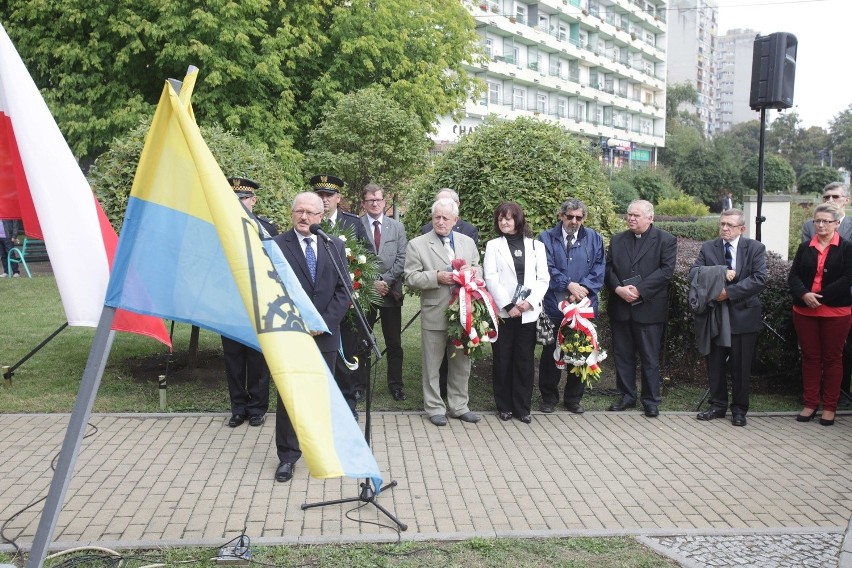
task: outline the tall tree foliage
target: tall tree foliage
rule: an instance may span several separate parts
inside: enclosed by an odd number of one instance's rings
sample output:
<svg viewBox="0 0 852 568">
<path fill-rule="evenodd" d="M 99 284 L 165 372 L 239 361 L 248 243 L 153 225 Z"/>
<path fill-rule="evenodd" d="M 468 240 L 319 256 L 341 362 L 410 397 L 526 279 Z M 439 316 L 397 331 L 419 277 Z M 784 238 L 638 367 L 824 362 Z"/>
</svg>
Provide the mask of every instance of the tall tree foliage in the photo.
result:
<svg viewBox="0 0 852 568">
<path fill-rule="evenodd" d="M 448 186 L 460 194 L 462 217 L 479 228 L 483 241 L 493 237 L 493 214 L 497 206 L 504 201 L 515 201 L 522 207 L 532 231 L 537 233 L 553 226 L 556 222 L 560 204 L 567 198 L 579 198 L 589 206 L 589 217 L 586 224 L 608 236 L 623 227 L 623 222 L 615 215 L 612 194 L 596 156 L 577 138 L 556 125 L 528 118 L 505 121 L 491 117 L 474 131 L 463 136 L 458 143 L 436 158 L 433 167 L 416 180 L 407 202 L 406 225 L 409 235 L 419 235 L 421 226 L 430 220 L 430 208 L 437 190 Z"/>
<path fill-rule="evenodd" d="M 776 154 L 766 154 L 764 160 L 764 189 L 768 192 L 787 192 L 791 190 L 796 180 L 795 172 L 789 162 L 781 156 Z M 749 189 L 757 190 L 758 184 L 758 176 L 759 156 L 754 156 L 745 162 L 742 171 L 742 182 Z"/>
<path fill-rule="evenodd" d="M 288 148 L 292 139 L 300 150 L 323 113 L 343 94 L 374 84 L 385 85 L 392 97 L 428 127 L 438 116 L 459 109 L 478 84 L 463 66 L 476 58 L 477 42 L 473 20 L 457 0 L 315 0 L 308 2 L 293 0 L 209 0 L 201 4 L 191 0 L 112 0 L 103 3 L 84 0 L 10 0 L 0 5 L 0 16 L 77 157 L 90 162 L 108 146 L 111 140 L 134 127 L 141 117 L 151 114 L 166 77 L 181 77 L 190 63 L 201 69 L 193 101 L 199 124 L 218 124 L 274 151 Z"/>
<path fill-rule="evenodd" d="M 833 163 L 834 167 L 843 167 L 848 171 L 852 171 L 852 104 L 847 109 L 838 114 L 830 123 L 830 131 L 831 149 L 833 153 Z"/>
<path fill-rule="evenodd" d="M 305 170 L 308 175 L 321 171 L 340 176 L 347 184 L 347 196 L 352 203 L 359 203 L 363 186 L 372 181 L 384 186 L 387 194 L 394 192 L 400 182 L 409 180 L 423 169 L 431 142 L 417 117 L 386 96 L 382 87 L 375 86 L 343 96 L 333 108 L 326 112 L 318 128 L 310 134 L 311 147 L 305 155 Z"/>
</svg>

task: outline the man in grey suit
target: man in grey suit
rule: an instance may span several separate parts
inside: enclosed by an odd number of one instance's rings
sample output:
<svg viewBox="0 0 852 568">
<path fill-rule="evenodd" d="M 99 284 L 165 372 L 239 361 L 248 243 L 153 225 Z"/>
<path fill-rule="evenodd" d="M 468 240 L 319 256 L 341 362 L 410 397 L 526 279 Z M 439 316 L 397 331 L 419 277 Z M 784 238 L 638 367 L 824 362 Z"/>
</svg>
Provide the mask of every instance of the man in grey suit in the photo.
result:
<svg viewBox="0 0 852 568">
<path fill-rule="evenodd" d="M 471 238 L 451 230 L 458 220 L 458 208 L 453 200 L 443 198 L 436 201 L 432 207 L 433 230 L 410 241 L 407 247 L 404 269 L 405 282 L 409 287 L 420 291 L 421 317 L 422 375 L 425 410 L 435 426 L 445 426 L 447 422 L 446 414 L 463 421 L 474 423 L 479 421 L 480 417 L 469 409 L 468 383 L 470 372 L 470 359 L 461 350 L 457 350 L 448 339 L 448 323 L 446 312 L 451 299 L 454 283 L 451 265 L 452 259 L 464 259 L 463 269 L 470 268 L 481 278 L 480 257 L 478 249 Z M 439 365 L 445 354 L 448 359 L 447 407 L 443 402 L 439 388 Z"/>
<path fill-rule="evenodd" d="M 852 240 L 852 220 L 845 215 L 845 209 L 850 201 L 850 196 L 848 186 L 841 182 L 831 182 L 824 187 L 822 198 L 824 202 L 833 204 L 840 208 L 843 215 L 837 228 L 837 231 L 841 238 L 848 240 Z M 809 242 L 815 234 L 814 224 L 812 218 L 804 223 L 802 230 L 802 242 Z"/>
<path fill-rule="evenodd" d="M 844 240 L 852 240 L 852 218 L 845 215 L 845 209 L 850 201 L 850 196 L 848 186 L 841 182 L 831 182 L 823 188 L 823 202 L 832 203 L 840 208 L 843 215 L 837 228 L 837 232 Z M 846 397 L 845 401 L 841 396 L 841 403 L 849 404 L 850 382 L 852 378 L 852 333 L 851 331 L 843 351 L 843 373 L 841 385 L 841 391 Z M 809 219 L 803 226 L 802 233 L 802 242 L 809 242 L 815 235 L 813 220 Z"/>
<path fill-rule="evenodd" d="M 381 298 L 380 304 L 374 304 L 367 315 L 368 323 L 372 328 L 379 314 L 387 353 L 387 380 L 388 388 L 394 400 L 399 401 L 405 400 L 402 375 L 403 353 L 401 337 L 402 329 L 402 306 L 403 302 L 402 281 L 406 249 L 408 241 L 404 227 L 401 223 L 385 215 L 385 201 L 383 187 L 370 182 L 365 187 L 362 194 L 362 206 L 366 213 L 360 218 L 369 240 L 379 259 L 379 278 L 374 284 L 374 288 Z M 368 355 L 363 368 L 363 379 L 369 380 L 371 364 Z"/>
<path fill-rule="evenodd" d="M 329 369 L 334 369 L 340 342 L 340 325 L 347 312 L 349 302 L 344 283 L 338 275 L 328 251 L 310 231 L 310 226 L 319 222 L 323 212 L 322 198 L 313 193 L 305 192 L 296 195 L 293 202 L 291 216 L 293 228 L 280 234 L 274 238 L 303 288 L 328 327 L 330 333 L 315 333 L 314 339 Z M 279 394 L 277 399 L 276 420 L 276 445 L 279 462 L 275 477 L 277 482 L 288 482 L 292 477 L 295 463 L 302 456 L 297 436 Z M 329 245 L 340 258 L 345 258 L 343 242 L 333 237 Z M 337 383 L 341 391 L 348 390 L 348 384 Z"/>
<path fill-rule="evenodd" d="M 613 348 L 617 377 L 617 386 L 622 398 L 610 406 L 609 411 L 621 411 L 635 407 L 637 398 L 636 383 L 636 354 L 640 357 L 642 382 L 641 398 L 645 415 L 652 418 L 659 415 L 658 407 L 661 401 L 661 380 L 659 364 L 663 332 L 668 313 L 668 290 L 675 266 L 677 243 L 674 236 L 653 226 L 654 211 L 651 202 L 636 199 L 628 207 L 628 230 L 613 236 L 607 253 L 605 283 L 610 292 L 608 307 L 613 337 Z"/>
<path fill-rule="evenodd" d="M 725 417 L 728 406 L 728 393 L 725 361 L 730 356 L 732 383 L 730 406 L 733 426 L 745 426 L 749 406 L 750 376 L 758 334 L 762 328 L 762 318 L 759 294 L 765 288 L 768 275 L 765 259 L 765 244 L 742 236 L 746 230 L 743 212 L 737 209 L 729 209 L 721 214 L 719 226 L 720 238 L 704 242 L 693 267 L 708 266 L 726 266 L 726 283 L 715 301 L 727 303 L 730 325 L 730 347 L 719 346 L 714 340 L 710 344 L 710 352 L 706 359 L 710 396 L 710 408 L 696 415 L 699 421 Z"/>
</svg>

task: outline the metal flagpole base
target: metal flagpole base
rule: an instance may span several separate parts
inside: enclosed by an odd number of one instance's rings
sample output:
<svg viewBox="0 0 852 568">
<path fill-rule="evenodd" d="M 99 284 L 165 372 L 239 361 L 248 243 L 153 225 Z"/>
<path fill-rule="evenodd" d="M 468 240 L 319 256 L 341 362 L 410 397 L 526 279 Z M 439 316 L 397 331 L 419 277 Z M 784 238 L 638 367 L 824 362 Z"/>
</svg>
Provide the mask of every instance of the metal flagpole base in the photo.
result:
<svg viewBox="0 0 852 568">
<path fill-rule="evenodd" d="M 408 525 L 402 522 L 390 512 L 377 502 L 375 491 L 372 486 L 372 482 L 368 479 L 360 484 L 361 490 L 360 494 L 356 497 L 313 503 L 306 503 L 301 506 L 301 510 L 323 506 L 359 502 L 368 503 L 374 506 L 398 526 L 401 531 L 407 531 Z M 391 481 L 382 488 L 383 491 L 389 490 L 397 486 L 397 481 Z"/>
</svg>

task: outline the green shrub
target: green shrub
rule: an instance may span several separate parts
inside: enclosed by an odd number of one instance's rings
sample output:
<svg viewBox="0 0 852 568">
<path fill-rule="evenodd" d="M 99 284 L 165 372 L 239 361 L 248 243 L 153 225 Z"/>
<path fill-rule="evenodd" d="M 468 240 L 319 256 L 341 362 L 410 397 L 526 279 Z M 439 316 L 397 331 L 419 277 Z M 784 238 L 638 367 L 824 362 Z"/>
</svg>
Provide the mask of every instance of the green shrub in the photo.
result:
<svg viewBox="0 0 852 568">
<path fill-rule="evenodd" d="M 226 177 L 238 176 L 253 179 L 259 183 L 258 202 L 254 210 L 258 214 L 269 218 L 282 227 L 289 225 L 289 211 L 292 199 L 304 183 L 299 170 L 300 155 L 294 151 L 282 156 L 274 156 L 265 146 L 255 145 L 217 125 L 208 127 L 202 126 L 201 133 Z M 116 232 L 120 231 L 137 166 L 150 124 L 150 119 L 146 119 L 123 137 L 114 139 L 109 149 L 97 158 L 88 175 L 89 182 Z"/>
<path fill-rule="evenodd" d="M 801 241 L 802 233 L 802 228 L 805 222 L 813 218 L 813 205 L 808 205 L 804 207 L 798 203 L 790 203 L 789 231 L 788 258 L 793 259 Z"/>
<path fill-rule="evenodd" d="M 640 199 L 637 189 L 626 180 L 618 178 L 612 180 L 611 189 L 613 196 L 615 211 L 620 214 L 626 214 L 629 204 L 635 200 Z"/>
<path fill-rule="evenodd" d="M 709 208 L 705 205 L 696 201 L 695 198 L 683 194 L 677 197 L 661 199 L 655 206 L 655 214 L 663 215 L 684 216 L 694 216 L 699 217 L 709 215 Z"/>
<path fill-rule="evenodd" d="M 508 121 L 490 117 L 474 131 L 463 136 L 457 143 L 435 158 L 432 167 L 416 179 L 407 198 L 405 224 L 410 238 L 419 235 L 421 226 L 431 219 L 430 209 L 437 189 L 448 187 L 458 192 L 461 202 L 461 216 L 479 229 L 483 243 L 493 237 L 493 211 L 503 201 L 514 201 L 522 207 L 532 232 L 537 233 L 551 227 L 556 223 L 559 206 L 567 198 L 578 198 L 588 205 L 589 212 L 588 225 L 606 236 L 623 229 L 625 225 L 615 214 L 612 194 L 597 159 L 583 142 L 557 125 L 529 118 Z"/>
<path fill-rule="evenodd" d="M 667 231 L 677 237 L 700 241 L 710 240 L 718 237 L 719 229 L 717 219 L 707 219 L 684 221 L 670 221 L 666 220 L 658 221 L 655 216 L 654 226 Z"/>
</svg>

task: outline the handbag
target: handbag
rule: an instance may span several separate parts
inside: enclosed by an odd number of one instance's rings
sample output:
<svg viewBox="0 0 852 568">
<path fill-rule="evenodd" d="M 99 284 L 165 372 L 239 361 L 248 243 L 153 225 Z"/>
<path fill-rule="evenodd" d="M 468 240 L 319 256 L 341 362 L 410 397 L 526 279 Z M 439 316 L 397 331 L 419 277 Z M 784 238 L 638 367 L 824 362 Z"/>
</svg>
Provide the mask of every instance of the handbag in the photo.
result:
<svg viewBox="0 0 852 568">
<path fill-rule="evenodd" d="M 546 345 L 555 343 L 555 328 L 551 320 L 542 309 L 536 324 L 536 342 L 542 345 Z"/>
</svg>

